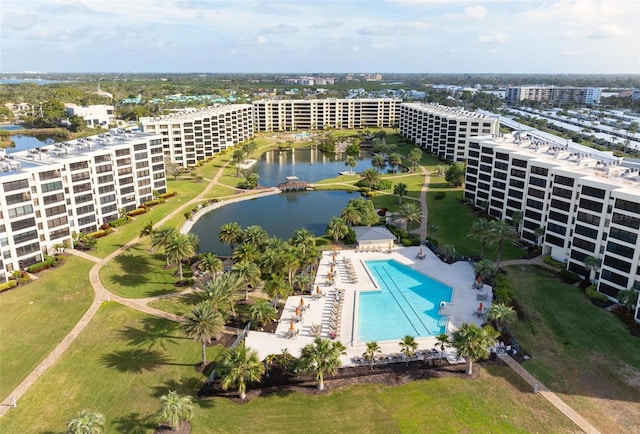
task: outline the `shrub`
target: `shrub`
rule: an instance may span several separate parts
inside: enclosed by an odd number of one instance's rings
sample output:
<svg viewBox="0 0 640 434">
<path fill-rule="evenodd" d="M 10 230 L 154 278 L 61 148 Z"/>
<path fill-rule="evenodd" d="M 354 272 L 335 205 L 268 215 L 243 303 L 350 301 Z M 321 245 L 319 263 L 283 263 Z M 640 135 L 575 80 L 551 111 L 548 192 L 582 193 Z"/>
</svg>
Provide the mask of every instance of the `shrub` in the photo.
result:
<svg viewBox="0 0 640 434">
<path fill-rule="evenodd" d="M 125 216 L 111 221 L 110 220 L 109 225 L 112 227 L 117 227 L 122 226 L 128 223 L 129 223 L 129 218 Z"/>
<path fill-rule="evenodd" d="M 513 300 L 514 294 L 509 285 L 507 277 L 503 274 L 497 274 L 494 278 L 494 284 L 495 282 L 494 291 L 494 303 L 502 303 L 507 305 L 511 305 Z"/>
<path fill-rule="evenodd" d="M 109 232 L 106 230 L 100 230 L 95 232 L 87 234 L 87 237 L 96 238 L 100 238 L 105 236 L 108 235 Z"/>
<path fill-rule="evenodd" d="M 57 255 L 53 257 L 55 260 L 52 265 L 53 267 L 57 267 L 63 265 L 66 261 L 66 257 L 63 255 Z"/>
<path fill-rule="evenodd" d="M 184 213 L 184 216 L 187 220 L 191 218 L 192 216 L 192 212 L 190 211 Z"/>
<path fill-rule="evenodd" d="M 128 216 L 130 217 L 134 217 L 148 212 L 148 210 L 145 206 L 145 208 L 138 208 L 134 210 L 127 213 Z"/>
<path fill-rule="evenodd" d="M 543 258 L 543 262 L 548 265 L 552 266 L 559 269 L 564 269 L 566 266 L 566 264 L 562 262 L 554 260 L 551 256 L 546 256 Z"/>
<path fill-rule="evenodd" d="M 566 269 L 563 269 L 559 271 L 558 275 L 562 281 L 566 283 L 573 284 L 579 282 L 581 279 L 579 275 L 578 274 Z"/>
<path fill-rule="evenodd" d="M 377 190 L 384 190 L 391 189 L 393 184 L 391 180 L 385 179 L 384 179 L 380 181 L 376 187 Z"/>
<path fill-rule="evenodd" d="M 440 191 L 436 193 L 435 198 L 436 200 L 440 200 L 445 198 L 446 196 L 446 192 L 444 192 Z"/>
<path fill-rule="evenodd" d="M 145 207 L 149 207 L 157 205 L 162 203 L 165 201 L 162 199 L 156 199 L 152 200 L 144 203 L 146 204 L 142 205 Z"/>
<path fill-rule="evenodd" d="M 18 282 L 15 280 L 9 280 L 5 282 L 0 284 L 0 292 L 2 292 L 8 290 L 17 286 Z"/>
<path fill-rule="evenodd" d="M 437 240 L 433 238 L 429 237 L 427 237 L 426 240 L 433 244 L 435 247 L 439 247 L 439 244 Z"/>
<path fill-rule="evenodd" d="M 355 244 L 357 237 L 354 230 L 352 229 L 350 227 L 348 232 L 343 239 L 343 242 L 348 245 L 353 244 Z"/>
<path fill-rule="evenodd" d="M 215 198 L 211 198 L 213 199 L 209 199 L 209 203 L 211 204 L 219 202 L 219 199 Z"/>
<path fill-rule="evenodd" d="M 177 195 L 177 192 L 173 191 L 172 191 L 160 195 L 160 198 L 166 199 Z"/>
<path fill-rule="evenodd" d="M 609 300 L 608 299 L 604 294 L 603 294 L 597 291 L 596 292 L 596 287 L 595 285 L 591 285 L 585 289 L 585 295 L 589 298 L 591 302 L 595 305 L 601 306 L 602 305 Z"/>
</svg>

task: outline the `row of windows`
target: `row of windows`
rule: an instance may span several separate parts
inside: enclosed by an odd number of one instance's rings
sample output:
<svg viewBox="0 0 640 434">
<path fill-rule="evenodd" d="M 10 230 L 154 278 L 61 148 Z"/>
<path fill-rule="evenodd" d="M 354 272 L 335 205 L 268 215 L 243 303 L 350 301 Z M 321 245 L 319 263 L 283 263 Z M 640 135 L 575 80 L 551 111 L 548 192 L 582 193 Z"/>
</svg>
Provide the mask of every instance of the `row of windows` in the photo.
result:
<svg viewBox="0 0 640 434">
<path fill-rule="evenodd" d="M 631 269 L 631 264 L 627 262 L 609 255 L 606 255 L 603 262 L 605 266 L 606 265 L 610 267 L 624 272 L 629 273 Z"/>
<path fill-rule="evenodd" d="M 640 203 L 636 202 L 633 202 L 620 199 L 616 199 L 615 206 L 616 210 L 617 209 L 628 211 L 633 213 L 640 214 Z"/>
<path fill-rule="evenodd" d="M 594 215 L 580 211 L 577 214 L 577 220 L 583 222 L 594 225 L 595 226 L 599 226 L 601 219 L 599 216 Z"/>
<path fill-rule="evenodd" d="M 610 240 L 607 244 L 607 251 L 614 253 L 627 258 L 633 258 L 634 253 L 634 249 L 622 245 L 611 241 Z"/>
<path fill-rule="evenodd" d="M 572 246 L 577 247 L 587 251 L 593 253 L 595 249 L 595 243 L 593 242 L 587 241 L 577 237 L 574 237 L 572 241 Z"/>
<path fill-rule="evenodd" d="M 51 217 L 51 216 L 63 213 L 66 213 L 66 205 L 62 204 L 60 205 L 54 206 L 45 210 L 45 213 L 47 217 Z"/>
<path fill-rule="evenodd" d="M 628 277 L 623 276 L 619 274 L 613 272 L 607 269 L 603 269 L 601 273 L 601 278 L 609 281 L 619 285 L 626 288 L 628 284 Z"/>
<path fill-rule="evenodd" d="M 609 236 L 616 239 L 630 243 L 635 245 L 637 238 L 637 234 L 625 230 L 612 227 L 609 232 Z"/>
<path fill-rule="evenodd" d="M 37 230 L 34 229 L 20 234 L 16 234 L 13 238 L 15 244 L 19 244 L 23 242 L 29 241 L 38 238 Z"/>
<path fill-rule="evenodd" d="M 30 187 L 29 186 L 29 182 L 25 179 L 21 179 L 23 180 L 19 180 L 3 183 L 3 188 L 5 192 L 8 192 L 26 188 Z"/>
<path fill-rule="evenodd" d="M 10 195 L 7 195 L 6 198 L 7 205 L 11 205 L 31 200 L 31 196 L 29 192 L 24 192 L 22 193 L 14 194 Z"/>
</svg>

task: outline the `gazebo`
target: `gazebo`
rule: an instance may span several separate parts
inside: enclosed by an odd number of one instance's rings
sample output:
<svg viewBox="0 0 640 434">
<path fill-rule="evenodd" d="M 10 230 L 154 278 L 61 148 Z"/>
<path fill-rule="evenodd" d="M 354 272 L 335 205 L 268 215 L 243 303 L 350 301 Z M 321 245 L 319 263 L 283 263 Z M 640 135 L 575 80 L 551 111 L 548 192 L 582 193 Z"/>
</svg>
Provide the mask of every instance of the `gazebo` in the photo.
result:
<svg viewBox="0 0 640 434">
<path fill-rule="evenodd" d="M 395 239 L 395 237 L 385 226 L 357 226 L 352 228 L 356 235 L 356 251 L 388 251 L 392 250 Z"/>
</svg>

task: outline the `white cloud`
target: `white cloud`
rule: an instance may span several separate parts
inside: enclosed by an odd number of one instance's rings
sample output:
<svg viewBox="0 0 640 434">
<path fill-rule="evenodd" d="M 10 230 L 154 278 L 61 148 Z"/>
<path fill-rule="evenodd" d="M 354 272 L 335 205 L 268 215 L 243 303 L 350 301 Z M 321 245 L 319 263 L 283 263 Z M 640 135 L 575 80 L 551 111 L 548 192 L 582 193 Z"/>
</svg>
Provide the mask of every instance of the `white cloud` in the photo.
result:
<svg viewBox="0 0 640 434">
<path fill-rule="evenodd" d="M 483 6 L 470 6 L 465 8 L 462 14 L 465 17 L 474 20 L 482 20 L 487 16 L 488 12 Z"/>
<path fill-rule="evenodd" d="M 264 29 L 262 30 L 266 33 L 279 34 L 286 34 L 295 33 L 299 30 L 296 27 L 281 23 L 276 26 L 270 27 Z"/>
<path fill-rule="evenodd" d="M 478 36 L 477 42 L 480 44 L 502 44 L 507 42 L 507 38 L 504 34 L 500 33 L 495 33 L 497 34 L 489 35 L 482 35 Z"/>
<path fill-rule="evenodd" d="M 265 44 L 267 42 L 267 38 L 261 35 L 259 35 L 257 39 L 258 44 Z"/>
<path fill-rule="evenodd" d="M 309 27 L 315 29 L 324 29 L 339 28 L 343 26 L 344 24 L 342 21 L 332 20 L 328 21 L 323 21 L 325 22 L 311 24 Z"/>
</svg>

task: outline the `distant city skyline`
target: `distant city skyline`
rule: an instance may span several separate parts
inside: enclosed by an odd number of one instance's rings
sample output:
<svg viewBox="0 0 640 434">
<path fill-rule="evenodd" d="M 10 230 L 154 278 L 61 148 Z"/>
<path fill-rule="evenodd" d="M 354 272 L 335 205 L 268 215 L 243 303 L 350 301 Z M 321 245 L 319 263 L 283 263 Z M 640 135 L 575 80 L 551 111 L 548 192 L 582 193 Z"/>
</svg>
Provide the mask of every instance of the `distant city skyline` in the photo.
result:
<svg viewBox="0 0 640 434">
<path fill-rule="evenodd" d="M 282 1 L 226 0 L 0 0 L 0 72 L 130 72 L 285 73 L 309 72 L 344 73 L 350 72 L 407 73 L 515 73 L 640 74 L 640 2 L 636 0 L 592 1 L 588 0 L 513 1 L 503 0 L 470 1 L 456 0 Z"/>
</svg>

